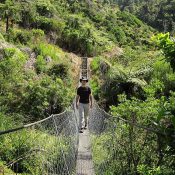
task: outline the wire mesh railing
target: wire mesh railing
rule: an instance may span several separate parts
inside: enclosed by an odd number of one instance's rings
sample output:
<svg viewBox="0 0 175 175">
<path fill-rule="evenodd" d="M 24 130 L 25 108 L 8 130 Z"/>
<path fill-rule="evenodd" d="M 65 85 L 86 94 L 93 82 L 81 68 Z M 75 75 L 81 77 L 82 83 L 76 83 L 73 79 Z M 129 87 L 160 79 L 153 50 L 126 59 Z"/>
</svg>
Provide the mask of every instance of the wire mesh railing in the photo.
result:
<svg viewBox="0 0 175 175">
<path fill-rule="evenodd" d="M 19 174 L 32 175 L 70 175 L 75 174 L 77 152 L 78 148 L 78 129 L 77 125 L 78 121 L 78 113 L 73 104 L 72 107 L 68 109 L 64 112 L 60 114 L 50 116 L 46 119 L 18 128 L 0 133 L 0 160 L 4 162 L 5 166 L 1 167 L 0 165 L 0 172 L 5 175 Z M 15 132 L 15 130 L 19 130 Z"/>
<path fill-rule="evenodd" d="M 29 124 L 16 128 L 4 131 L 0 131 L 0 159 L 3 163 L 2 167 L 0 163 L 0 174 L 7 175 L 17 174 L 34 175 L 72 175 L 76 173 L 76 162 L 78 147 L 78 140 L 79 142 L 78 133 L 78 111 L 75 106 L 75 101 L 74 99 L 72 106 L 61 114 L 52 115 L 45 119 Z M 87 57 L 82 57 L 82 63 L 80 73 L 80 77 L 84 77 L 88 78 L 88 66 Z"/>
<path fill-rule="evenodd" d="M 129 121 L 118 116 L 114 116 L 110 115 L 103 110 L 99 108 L 98 104 L 95 102 L 94 107 L 91 112 L 89 122 L 89 128 L 91 133 L 92 151 L 93 158 L 96 175 L 146 175 L 144 174 L 156 175 L 160 174 L 165 175 L 175 174 L 174 166 L 175 164 L 175 160 L 173 155 L 169 146 L 165 146 L 166 135 L 155 128 L 150 126 L 145 126 L 136 122 L 140 121 L 136 119 L 135 116 Z"/>
<path fill-rule="evenodd" d="M 118 116 L 114 116 L 110 115 L 100 108 L 97 103 L 93 99 L 93 107 L 90 111 L 89 122 L 88 127 L 90 131 L 91 135 L 93 159 L 94 162 L 96 175 L 132 175 L 145 174 L 156 175 L 161 174 L 160 168 L 163 169 L 164 175 L 171 175 L 175 174 L 174 165 L 175 167 L 175 160 L 173 156 L 169 154 L 170 148 L 165 149 L 163 140 L 167 137 L 154 128 L 144 126 L 138 123 L 136 116 L 135 116 L 129 121 Z M 22 175 L 71 175 L 76 174 L 76 162 L 78 146 L 78 112 L 75 106 L 75 100 L 72 106 L 63 113 L 51 116 L 43 120 L 14 129 L 0 132 L 0 159 L 6 166 L 0 166 L 0 174 L 7 175 L 19 174 Z M 88 63 L 86 57 L 82 59 L 82 63 L 80 77 L 88 77 Z"/>
</svg>

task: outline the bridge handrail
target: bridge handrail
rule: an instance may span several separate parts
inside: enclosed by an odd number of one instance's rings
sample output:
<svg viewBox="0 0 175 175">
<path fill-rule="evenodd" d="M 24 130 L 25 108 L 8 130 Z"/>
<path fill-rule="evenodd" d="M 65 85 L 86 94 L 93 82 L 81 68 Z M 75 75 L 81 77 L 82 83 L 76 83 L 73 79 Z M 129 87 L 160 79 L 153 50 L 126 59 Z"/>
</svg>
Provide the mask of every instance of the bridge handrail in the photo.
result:
<svg viewBox="0 0 175 175">
<path fill-rule="evenodd" d="M 141 128 L 150 132 L 151 132 L 165 136 L 166 134 L 152 128 L 148 128 L 147 126 L 138 124 L 136 123 L 123 118 L 118 115 L 114 116 L 106 112 L 104 109 L 100 108 L 100 107 L 96 101 L 94 99 L 94 101 L 101 112 L 102 111 L 106 115 L 109 117 L 105 119 L 110 120 L 111 120 L 111 121 L 115 119 L 117 119 L 129 124 L 139 128 Z"/>
<path fill-rule="evenodd" d="M 61 113 L 57 114 L 53 114 L 48 117 L 38 121 L 24 125 L 16 128 L 9 129 L 4 131 L 0 131 L 0 136 L 6 134 L 13 132 L 15 132 L 19 130 L 21 130 L 25 128 L 28 128 L 37 124 L 43 123 L 45 121 L 49 120 L 51 118 L 56 117 L 60 117 L 58 116 L 62 115 L 67 112 L 69 108 L 67 109 Z"/>
</svg>

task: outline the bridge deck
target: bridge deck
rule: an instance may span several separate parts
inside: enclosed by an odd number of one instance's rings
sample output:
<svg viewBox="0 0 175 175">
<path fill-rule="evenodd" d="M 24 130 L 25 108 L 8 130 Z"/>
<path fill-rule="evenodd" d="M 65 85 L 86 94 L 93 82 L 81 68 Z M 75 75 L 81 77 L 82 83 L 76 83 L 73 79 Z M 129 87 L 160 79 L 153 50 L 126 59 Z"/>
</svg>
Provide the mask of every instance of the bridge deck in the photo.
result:
<svg viewBox="0 0 175 175">
<path fill-rule="evenodd" d="M 79 141 L 78 156 L 77 160 L 76 175 L 95 175 L 94 171 L 92 158 L 91 151 L 90 147 L 91 147 L 90 143 L 89 132 L 88 130 L 84 130 L 84 132 L 79 134 Z"/>
</svg>

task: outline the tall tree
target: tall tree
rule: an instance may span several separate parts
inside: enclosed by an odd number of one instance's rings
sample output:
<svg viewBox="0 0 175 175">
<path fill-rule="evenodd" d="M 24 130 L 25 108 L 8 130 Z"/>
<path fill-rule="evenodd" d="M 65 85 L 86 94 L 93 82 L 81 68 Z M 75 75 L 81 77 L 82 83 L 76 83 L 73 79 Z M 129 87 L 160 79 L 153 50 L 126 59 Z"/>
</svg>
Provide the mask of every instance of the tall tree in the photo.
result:
<svg viewBox="0 0 175 175">
<path fill-rule="evenodd" d="M 15 21 L 16 22 L 20 20 L 20 8 L 19 3 L 14 1 L 15 0 L 7 0 L 3 3 L 0 3 L 0 9 L 1 17 L 5 19 L 6 23 L 6 32 L 8 32 L 10 25 L 10 23 L 12 28 Z"/>
<path fill-rule="evenodd" d="M 29 28 L 32 22 L 34 22 L 37 17 L 36 8 L 36 6 L 35 1 L 21 0 L 20 1 L 20 8 L 21 6 L 20 10 L 21 18 L 20 25 L 24 27 L 25 28 Z"/>
</svg>

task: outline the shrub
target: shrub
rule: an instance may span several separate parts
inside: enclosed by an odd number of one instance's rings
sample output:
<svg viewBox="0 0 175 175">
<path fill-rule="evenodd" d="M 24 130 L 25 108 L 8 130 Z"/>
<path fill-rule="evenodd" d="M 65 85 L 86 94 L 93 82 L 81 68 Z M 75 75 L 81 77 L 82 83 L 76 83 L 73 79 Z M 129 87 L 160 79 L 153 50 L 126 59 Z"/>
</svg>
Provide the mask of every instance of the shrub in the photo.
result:
<svg viewBox="0 0 175 175">
<path fill-rule="evenodd" d="M 138 172 L 142 175 L 161 175 L 162 174 L 161 171 L 160 167 L 155 167 L 151 168 L 145 165 L 139 165 L 137 169 L 138 169 Z"/>
<path fill-rule="evenodd" d="M 57 33 L 57 34 L 61 35 L 60 34 L 64 29 L 65 25 L 64 21 L 55 19 L 53 18 L 48 18 L 40 16 L 40 18 L 39 16 L 36 20 L 37 27 L 43 30 L 47 33 L 52 31 L 56 31 Z"/>
<path fill-rule="evenodd" d="M 94 98 L 97 100 L 99 100 L 100 86 L 99 80 L 98 77 L 93 76 L 93 79 L 91 79 L 90 83 L 93 93 Z"/>
<path fill-rule="evenodd" d="M 10 29 L 7 35 L 8 39 L 8 41 L 19 44 L 23 44 L 26 45 L 31 43 L 35 43 L 39 40 L 42 41 L 44 37 L 44 32 L 42 30 L 38 29 L 32 29 L 31 31 L 25 30 L 14 29 Z"/>
<path fill-rule="evenodd" d="M 126 40 L 126 36 L 124 30 L 123 32 L 122 28 L 116 26 L 112 31 L 112 32 L 115 36 L 116 39 L 119 44 L 120 42 L 120 45 L 125 44 Z"/>
<path fill-rule="evenodd" d="M 37 0 L 36 3 L 36 10 L 39 15 L 48 17 L 52 17 L 54 13 L 54 6 L 49 2 L 51 1 L 46 0 L 42 1 L 44 0 L 40 1 L 42 0 Z"/>
<path fill-rule="evenodd" d="M 14 109 L 17 110 L 18 108 L 16 105 L 17 103 L 18 105 L 21 100 L 21 94 L 23 91 L 24 68 L 24 65 L 26 61 L 26 57 L 19 49 L 13 48 L 8 48 L 4 49 L 4 59 L 0 60 L 0 89 L 2 89 L 0 99 L 0 106 L 7 109 L 5 110 L 9 112 L 11 111 L 11 113 Z"/>
<path fill-rule="evenodd" d="M 37 73 L 39 74 L 46 71 L 46 64 L 47 66 L 46 60 L 42 57 L 44 56 L 38 55 L 35 63 L 35 68 Z"/>
<path fill-rule="evenodd" d="M 144 101 L 139 100 L 133 97 L 132 100 L 127 100 L 125 94 L 119 96 L 120 104 L 116 107 L 112 106 L 110 111 L 114 117 L 110 117 L 110 120 L 107 120 L 106 130 L 98 136 L 92 138 L 94 164 L 98 174 L 110 172 L 112 174 L 126 174 L 129 172 L 132 174 L 137 173 L 146 175 L 175 174 L 173 169 L 174 165 L 174 155 L 173 148 L 174 150 L 173 135 L 173 127 L 164 129 L 162 128 L 167 127 L 167 123 L 171 118 L 175 118 L 168 113 L 168 104 L 165 98 L 157 99 L 153 98 L 149 98 Z M 96 154 L 96 150 L 101 149 L 102 147 L 104 151 L 101 157 Z M 144 128 L 151 128 L 153 131 L 147 131 L 149 130 L 141 128 L 137 126 L 144 126 Z M 119 117 L 129 121 L 134 124 L 129 124 L 129 122 L 123 122 Z M 161 135 L 160 133 L 164 134 L 166 130 L 166 136 Z M 160 159 L 159 153 L 163 156 Z M 171 105 L 174 106 L 174 101 Z M 137 163 L 134 161 L 137 160 Z M 169 133 L 171 130 L 171 134 Z"/>
<path fill-rule="evenodd" d="M 62 159 L 63 159 L 62 155 L 62 151 L 68 155 L 70 150 L 69 139 L 68 137 L 66 138 L 60 136 L 59 138 L 54 136 L 53 134 L 48 134 L 53 132 L 54 130 L 51 123 L 53 121 L 49 121 L 49 123 L 42 123 L 42 125 L 38 125 L 37 128 L 29 128 L 1 136 L 0 139 L 0 170 L 4 169 L 5 174 L 6 173 L 12 174 L 15 173 L 8 169 L 5 165 L 6 164 L 12 163 L 11 169 L 17 173 L 21 173 L 27 175 L 27 174 L 36 175 L 42 174 L 46 172 L 48 167 L 42 165 L 44 164 L 51 163 L 49 167 L 60 166 L 64 166 Z M 0 113 L 0 130 L 6 130 L 4 129 L 14 128 L 12 120 L 8 117 Z M 8 127 L 6 128 L 4 126 L 5 122 Z M 49 132 L 47 132 L 48 126 L 49 128 Z M 55 166 L 55 161 L 57 163 Z M 43 128 L 47 127 L 46 129 Z M 21 157 L 21 159 L 18 158 Z"/>
<path fill-rule="evenodd" d="M 5 40 L 2 34 L 0 32 L 0 39 L 1 41 L 5 41 Z"/>
<path fill-rule="evenodd" d="M 97 29 L 93 24 L 89 22 L 88 18 L 83 18 L 81 14 L 78 14 L 74 15 L 69 15 L 67 19 L 67 26 L 63 32 L 62 37 L 63 38 L 61 42 L 58 43 L 67 49 L 74 52 L 80 52 L 82 55 L 91 56 L 97 55 L 101 53 L 111 49 L 114 45 L 114 44 L 111 38 L 110 39 L 110 35 L 102 31 Z"/>
<path fill-rule="evenodd" d="M 100 57 L 95 57 L 91 63 L 91 66 L 90 64 L 92 71 L 97 72 L 99 70 L 100 62 Z"/>
<path fill-rule="evenodd" d="M 71 88 L 71 85 L 62 81 L 58 76 L 54 79 L 45 74 L 41 74 L 37 81 L 32 79 L 28 80 L 28 84 L 26 86 L 24 90 L 25 93 L 23 95 L 21 104 L 18 108 L 18 111 L 19 110 L 25 114 L 25 115 L 30 116 L 29 120 L 31 121 L 35 121 L 41 119 L 50 114 L 55 113 L 59 113 L 69 106 L 73 98 L 74 92 Z"/>
<path fill-rule="evenodd" d="M 16 78 L 20 78 L 17 76 L 21 74 L 19 73 L 22 73 L 22 69 L 20 69 L 24 66 L 26 59 L 26 55 L 23 54 L 19 49 L 13 48 L 6 48 L 2 51 L 4 52 L 3 56 L 4 54 L 4 60 L 3 58 L 0 62 L 0 69 L 1 67 L 0 71 L 1 73 L 4 77 L 5 80 L 6 77 L 12 79 L 16 77 Z"/>
<path fill-rule="evenodd" d="M 44 36 L 44 31 L 40 29 L 32 29 L 31 33 L 32 31 L 32 40 L 34 43 L 38 41 L 40 41 L 40 43 L 43 39 L 45 35 Z"/>
<path fill-rule="evenodd" d="M 40 55 L 44 57 L 42 58 L 47 58 L 45 57 L 50 56 L 53 61 L 59 61 L 61 57 L 64 57 L 64 52 L 59 48 L 53 45 L 44 43 L 40 43 L 34 46 L 34 50 L 37 55 Z"/>
<path fill-rule="evenodd" d="M 48 70 L 49 75 L 53 76 L 54 78 L 59 77 L 63 79 L 67 78 L 68 76 L 68 66 L 62 63 L 61 64 L 57 64 L 52 66 L 49 70 L 49 72 Z"/>
<path fill-rule="evenodd" d="M 135 25 L 139 27 L 143 25 L 143 24 L 138 18 L 131 14 L 127 12 L 121 12 L 119 16 L 120 16 L 123 21 L 128 22 L 126 23 L 130 26 Z"/>
<path fill-rule="evenodd" d="M 162 34 L 158 34 L 157 36 L 152 37 L 152 39 L 157 45 L 160 49 L 162 49 L 165 55 L 166 61 L 169 62 L 173 70 L 175 71 L 175 57 L 174 59 L 175 51 L 175 43 L 172 39 L 171 41 L 170 34 L 168 33 L 164 34 L 160 33 Z"/>
<path fill-rule="evenodd" d="M 15 173 L 11 170 L 6 166 L 5 167 L 5 162 L 4 162 L 0 160 L 0 172 L 4 174 L 11 174 Z"/>
</svg>

